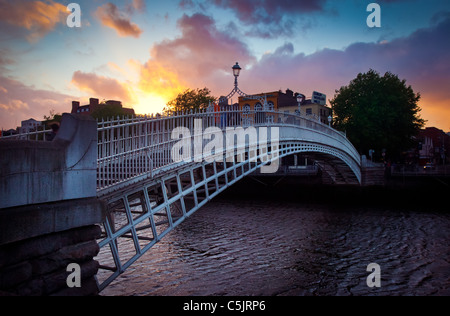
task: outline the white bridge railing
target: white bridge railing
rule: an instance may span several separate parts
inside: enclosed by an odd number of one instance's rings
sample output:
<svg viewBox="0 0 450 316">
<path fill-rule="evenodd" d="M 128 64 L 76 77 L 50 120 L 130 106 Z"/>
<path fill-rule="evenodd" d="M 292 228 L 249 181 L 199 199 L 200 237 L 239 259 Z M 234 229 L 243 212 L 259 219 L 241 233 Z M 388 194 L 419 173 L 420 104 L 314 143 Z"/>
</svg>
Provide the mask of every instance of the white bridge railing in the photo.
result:
<svg viewBox="0 0 450 316">
<path fill-rule="evenodd" d="M 100 196 L 113 190 L 116 185 L 135 179 L 150 177 L 165 170 L 177 167 L 181 164 L 174 161 L 171 156 L 172 147 L 181 139 L 172 139 L 172 131 L 178 127 L 185 127 L 194 132 L 195 121 L 201 120 L 203 129 L 211 127 L 219 127 L 224 133 L 229 128 L 244 127 L 272 127 L 293 126 L 325 134 L 335 139 L 341 144 L 346 144 L 345 149 L 351 157 L 358 159 L 359 155 L 356 150 L 346 138 L 344 134 L 322 123 L 317 118 L 273 111 L 255 111 L 233 110 L 215 112 L 208 110 L 186 113 L 177 113 L 171 116 L 167 116 L 124 118 L 98 122 L 98 172 L 97 189 Z"/>
</svg>

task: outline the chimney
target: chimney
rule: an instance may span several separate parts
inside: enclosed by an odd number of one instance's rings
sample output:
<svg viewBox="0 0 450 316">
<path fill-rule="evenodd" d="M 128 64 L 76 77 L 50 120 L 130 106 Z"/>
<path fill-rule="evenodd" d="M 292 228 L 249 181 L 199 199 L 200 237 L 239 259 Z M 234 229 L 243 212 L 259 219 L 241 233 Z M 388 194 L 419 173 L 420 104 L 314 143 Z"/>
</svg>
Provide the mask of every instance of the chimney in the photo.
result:
<svg viewBox="0 0 450 316">
<path fill-rule="evenodd" d="M 90 104 L 88 105 L 93 106 L 98 106 L 99 104 L 99 99 L 94 98 L 90 98 Z"/>
<path fill-rule="evenodd" d="M 80 102 L 76 101 L 72 101 L 72 112 L 70 113 L 74 114 L 78 112 L 77 111 L 80 105 Z"/>
</svg>

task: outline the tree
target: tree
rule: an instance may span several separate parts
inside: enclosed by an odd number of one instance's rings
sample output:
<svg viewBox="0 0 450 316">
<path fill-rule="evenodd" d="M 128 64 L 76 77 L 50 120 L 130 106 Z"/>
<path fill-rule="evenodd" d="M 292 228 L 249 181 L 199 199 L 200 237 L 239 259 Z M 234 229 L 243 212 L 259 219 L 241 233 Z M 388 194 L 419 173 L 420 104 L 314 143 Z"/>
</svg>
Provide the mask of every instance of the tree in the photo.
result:
<svg viewBox="0 0 450 316">
<path fill-rule="evenodd" d="M 168 114 L 184 111 L 196 111 L 200 110 L 205 109 L 209 106 L 210 102 L 215 102 L 216 98 L 210 94 L 210 90 L 205 87 L 205 88 L 196 90 L 188 89 L 178 95 L 175 99 L 168 102 L 167 107 L 164 111 Z"/>
<path fill-rule="evenodd" d="M 100 120 L 104 119 L 105 120 L 124 116 L 126 117 L 130 116 L 130 114 L 120 106 L 110 105 L 106 106 L 103 106 L 98 108 L 93 112 L 91 116 L 95 119 L 100 121 Z M 101 104 L 108 104 L 103 102 L 102 102 Z"/>
<path fill-rule="evenodd" d="M 46 124 L 54 122 L 61 122 L 62 118 L 62 116 L 60 113 L 56 113 L 56 112 L 54 109 L 50 110 L 48 117 L 47 115 L 45 115 L 43 116 L 44 120 L 45 125 Z"/>
<path fill-rule="evenodd" d="M 371 70 L 365 74 L 360 73 L 349 85 L 337 90 L 333 100 L 330 100 L 334 117 L 334 127 L 347 133 L 347 136 L 361 154 L 367 154 L 371 148 L 379 155 L 384 151 L 387 157 L 396 158 L 405 150 L 411 148 L 414 144 L 413 138 L 425 124 L 424 120 L 420 118 L 418 102 L 420 98 L 420 93 L 415 94 L 411 86 L 406 86 L 406 80 L 400 80 L 397 75 L 387 72 L 382 78 L 377 71 Z"/>
</svg>

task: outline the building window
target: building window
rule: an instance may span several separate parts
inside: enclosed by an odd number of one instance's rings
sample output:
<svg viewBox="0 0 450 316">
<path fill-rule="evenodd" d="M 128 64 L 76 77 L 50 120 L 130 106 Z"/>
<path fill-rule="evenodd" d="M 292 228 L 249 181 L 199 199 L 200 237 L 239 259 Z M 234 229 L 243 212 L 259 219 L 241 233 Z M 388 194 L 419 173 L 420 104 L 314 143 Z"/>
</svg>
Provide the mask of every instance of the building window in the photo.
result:
<svg viewBox="0 0 450 316">
<path fill-rule="evenodd" d="M 312 108 L 307 108 L 306 111 L 307 116 L 308 115 L 312 115 Z"/>
</svg>

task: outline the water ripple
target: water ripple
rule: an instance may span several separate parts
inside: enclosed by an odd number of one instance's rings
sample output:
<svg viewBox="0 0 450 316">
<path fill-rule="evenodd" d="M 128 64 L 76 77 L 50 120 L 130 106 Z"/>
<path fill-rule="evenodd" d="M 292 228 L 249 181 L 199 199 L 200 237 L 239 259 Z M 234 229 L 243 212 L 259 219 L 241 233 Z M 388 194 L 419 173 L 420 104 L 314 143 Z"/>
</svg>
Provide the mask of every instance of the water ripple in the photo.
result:
<svg viewBox="0 0 450 316">
<path fill-rule="evenodd" d="M 168 235 L 121 276 L 101 293 L 105 295 L 450 295 L 450 251 L 448 245 L 448 235 L 450 231 L 450 215 L 445 212 L 437 213 L 427 210 L 423 212 L 394 209 L 387 207 L 356 207 L 346 208 L 323 205 L 268 201 L 243 201 L 217 200 L 210 203 Z M 365 282 L 369 274 L 365 269 L 373 261 L 381 266 L 381 288 L 369 288 Z"/>
</svg>

